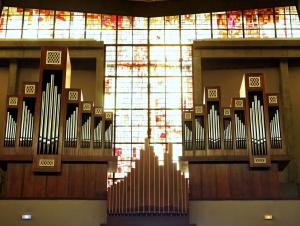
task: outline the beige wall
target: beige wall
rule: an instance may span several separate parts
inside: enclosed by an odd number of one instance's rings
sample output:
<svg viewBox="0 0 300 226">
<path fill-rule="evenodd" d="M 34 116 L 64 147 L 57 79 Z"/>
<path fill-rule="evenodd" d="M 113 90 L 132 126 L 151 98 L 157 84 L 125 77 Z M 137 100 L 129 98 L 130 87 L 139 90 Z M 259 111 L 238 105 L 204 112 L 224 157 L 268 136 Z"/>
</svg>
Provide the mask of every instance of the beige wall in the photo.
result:
<svg viewBox="0 0 300 226">
<path fill-rule="evenodd" d="M 190 204 L 190 222 L 195 223 L 199 226 L 215 226 L 219 225 L 226 226 L 299 226 L 300 201 L 192 201 Z M 98 226 L 106 221 L 106 201 L 66 200 L 48 200 L 44 201 L 28 200 L 0 200 L 0 213 L 1 225 L 10 226 L 28 225 L 37 226 L 65 226 L 69 225 L 76 226 Z M 27 212 L 32 214 L 32 220 L 27 222 L 21 221 L 21 214 Z M 264 214 L 272 214 L 274 219 L 270 221 L 264 220 Z"/>
<path fill-rule="evenodd" d="M 106 222 L 106 201 L 102 201 L 96 200 L 97 201 L 77 200 L 9 200 L 0 200 L 0 225 L 5 226 L 20 226 L 24 225 L 37 226 L 100 226 L 100 224 Z M 22 221 L 20 216 L 24 213 L 30 213 L 32 216 L 32 220 L 28 221 Z"/>
<path fill-rule="evenodd" d="M 265 75 L 266 89 L 267 92 L 279 92 L 279 72 L 278 68 L 247 68 L 243 69 L 233 69 L 211 70 L 203 70 L 203 83 L 204 87 L 207 86 L 220 86 L 221 90 L 222 106 L 229 106 L 230 104 L 231 98 L 235 97 L 239 97 L 239 93 L 242 80 L 245 73 L 262 73 Z"/>
<path fill-rule="evenodd" d="M 4 129 L 5 114 L 6 108 L 6 101 L 8 82 L 8 72 L 9 74 L 8 68 L 0 67 L 0 106 L 0 143 L 1 147 L 3 143 Z"/>
<path fill-rule="evenodd" d="M 300 201 L 192 201 L 190 204 L 190 223 L 195 223 L 199 226 L 299 226 Z M 273 220 L 264 220 L 264 214 L 273 214 Z"/>
<path fill-rule="evenodd" d="M 295 140 L 294 143 L 295 146 L 294 151 L 295 155 L 294 157 L 297 162 L 296 167 L 297 174 L 298 178 L 298 183 L 300 183 L 300 144 L 299 140 L 300 124 L 300 67 L 290 67 L 289 70 L 291 80 L 290 85 L 291 101 L 293 116 L 292 114 L 293 120 L 293 126 L 292 131 L 288 131 L 289 133 L 292 132 Z"/>
</svg>

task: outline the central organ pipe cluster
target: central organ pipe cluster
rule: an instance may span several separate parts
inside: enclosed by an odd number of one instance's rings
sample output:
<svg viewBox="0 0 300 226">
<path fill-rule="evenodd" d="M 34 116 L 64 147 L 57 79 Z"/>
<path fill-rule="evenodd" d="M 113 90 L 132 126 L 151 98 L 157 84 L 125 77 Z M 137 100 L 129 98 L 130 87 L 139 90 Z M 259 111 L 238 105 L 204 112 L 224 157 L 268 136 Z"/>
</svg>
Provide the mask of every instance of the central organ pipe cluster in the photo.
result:
<svg viewBox="0 0 300 226">
<path fill-rule="evenodd" d="M 61 92 L 58 85 L 55 85 L 55 75 L 51 73 L 50 77 L 50 81 L 45 79 L 46 81 L 43 87 L 42 96 L 41 108 L 40 119 L 39 139 L 38 152 L 40 154 L 57 154 L 58 152 L 59 129 L 60 123 L 61 99 Z"/>
</svg>

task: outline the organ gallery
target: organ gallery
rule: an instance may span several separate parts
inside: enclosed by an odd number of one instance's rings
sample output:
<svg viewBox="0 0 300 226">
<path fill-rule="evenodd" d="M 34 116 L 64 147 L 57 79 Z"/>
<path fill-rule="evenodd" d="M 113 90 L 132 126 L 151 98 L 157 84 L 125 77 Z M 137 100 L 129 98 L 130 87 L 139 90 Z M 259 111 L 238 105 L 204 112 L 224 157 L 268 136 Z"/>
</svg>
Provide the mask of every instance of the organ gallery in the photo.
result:
<svg viewBox="0 0 300 226">
<path fill-rule="evenodd" d="M 299 20 L 297 6 L 270 6 L 270 8 L 244 9 L 229 8 L 224 11 L 218 11 L 209 4 L 199 12 L 180 12 L 179 8 L 166 7 L 171 1 L 129 2 L 141 11 L 130 9 L 131 15 L 121 15 L 125 7 L 116 14 L 112 14 L 109 8 L 91 10 L 90 2 L 81 12 L 76 4 L 69 11 L 62 8 L 44 9 L 15 6 L 15 1 L 3 7 L 0 24 L 0 84 L 4 85 L 0 92 L 0 221 L 8 225 L 73 225 L 132 226 L 169 225 L 173 226 L 204 225 L 263 225 L 267 224 L 296 226 L 299 204 L 299 160 L 297 134 L 299 126 L 299 79 L 300 63 Z M 156 5 L 162 7 L 155 11 L 150 7 Z M 143 6 L 145 14 L 141 16 Z"/>
</svg>

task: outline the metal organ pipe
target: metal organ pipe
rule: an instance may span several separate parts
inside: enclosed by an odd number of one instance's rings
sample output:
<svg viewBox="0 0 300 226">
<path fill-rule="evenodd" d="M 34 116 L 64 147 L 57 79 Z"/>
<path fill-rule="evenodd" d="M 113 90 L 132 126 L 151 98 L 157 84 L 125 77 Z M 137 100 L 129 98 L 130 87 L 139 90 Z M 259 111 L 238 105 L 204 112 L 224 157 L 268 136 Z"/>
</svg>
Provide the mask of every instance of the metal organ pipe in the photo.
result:
<svg viewBox="0 0 300 226">
<path fill-rule="evenodd" d="M 251 101 L 250 116 L 250 125 L 251 137 L 252 151 L 253 155 L 266 155 L 267 152 L 266 147 L 266 135 L 265 131 L 264 118 L 263 105 L 256 95 L 255 95 L 252 102 Z"/>
<path fill-rule="evenodd" d="M 50 82 L 47 82 L 46 86 L 46 90 L 42 91 L 42 96 L 41 113 L 40 117 L 41 121 L 40 123 L 39 142 L 39 154 L 57 154 L 58 150 L 58 145 L 60 117 L 60 106 L 61 96 L 58 92 L 58 88 L 55 84 L 54 76 L 52 73 L 50 77 Z"/>
</svg>

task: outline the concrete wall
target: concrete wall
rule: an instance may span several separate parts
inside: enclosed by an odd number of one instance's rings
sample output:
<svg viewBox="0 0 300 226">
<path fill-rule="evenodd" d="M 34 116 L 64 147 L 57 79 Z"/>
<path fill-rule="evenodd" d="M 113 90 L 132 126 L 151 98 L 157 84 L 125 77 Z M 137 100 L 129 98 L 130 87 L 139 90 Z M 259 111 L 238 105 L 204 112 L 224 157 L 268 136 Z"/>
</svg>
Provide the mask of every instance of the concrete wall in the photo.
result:
<svg viewBox="0 0 300 226">
<path fill-rule="evenodd" d="M 0 225 L 5 226 L 20 226 L 24 225 L 37 226 L 100 226 L 100 224 L 106 222 L 106 201 L 69 200 L 4 200 L 0 200 Z M 21 221 L 21 214 L 28 213 L 32 215 L 32 220 L 28 221 Z"/>
<path fill-rule="evenodd" d="M 300 201 L 192 201 L 190 204 L 190 223 L 195 223 L 199 226 L 299 226 Z M 264 220 L 264 214 L 272 214 L 274 220 Z"/>
</svg>

